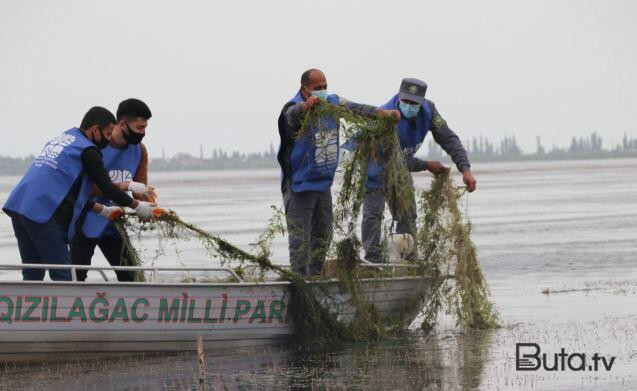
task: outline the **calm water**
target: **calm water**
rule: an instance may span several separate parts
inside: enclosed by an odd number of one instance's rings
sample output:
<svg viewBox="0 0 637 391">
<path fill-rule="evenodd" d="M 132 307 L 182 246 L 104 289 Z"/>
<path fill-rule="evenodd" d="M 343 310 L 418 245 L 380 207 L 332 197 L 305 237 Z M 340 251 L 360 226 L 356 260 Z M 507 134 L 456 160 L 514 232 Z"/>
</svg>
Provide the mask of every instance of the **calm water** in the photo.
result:
<svg viewBox="0 0 637 391">
<path fill-rule="evenodd" d="M 479 190 L 469 196 L 465 206 L 473 225 L 473 240 L 505 328 L 487 333 L 462 334 L 445 318 L 436 332 L 426 337 L 410 334 L 389 342 L 338 346 L 324 353 L 302 354 L 291 348 L 226 353 L 207 352 L 208 387 L 216 389 L 346 388 L 371 389 L 538 389 L 637 389 L 637 159 L 479 164 L 474 168 Z M 250 171 L 151 173 L 151 182 L 158 188 L 161 205 L 176 210 L 183 219 L 220 234 L 245 248 L 262 231 L 271 213 L 270 205 L 281 205 L 277 170 Z M 189 354 L 176 356 L 134 357 L 116 360 L 0 370 L 0 387 L 68 389 L 188 389 L 194 386 L 196 360 Z M 553 363 L 552 355 L 564 348 L 566 352 L 616 356 L 611 371 L 515 371 L 515 342 L 531 342 L 539 344 L 543 352 L 549 353 L 549 366 Z M 176 251 L 169 245 L 157 265 L 207 266 L 212 264 L 195 242 L 183 242 Z M 0 258 L 10 263 L 20 260 L 8 217 L 0 216 Z M 0 201 L 5 199 L 18 177 L 0 177 Z M 285 239 L 274 243 L 275 258 L 281 263 L 287 263 Z M 156 241 L 152 238 L 142 241 L 148 257 L 155 255 Z M 417 187 L 426 188 L 431 177 L 421 173 L 414 176 Z M 98 250 L 93 264 L 107 265 Z M 16 274 L 4 273 L 0 279 L 16 278 Z M 546 288 L 556 293 L 542 294 Z"/>
</svg>

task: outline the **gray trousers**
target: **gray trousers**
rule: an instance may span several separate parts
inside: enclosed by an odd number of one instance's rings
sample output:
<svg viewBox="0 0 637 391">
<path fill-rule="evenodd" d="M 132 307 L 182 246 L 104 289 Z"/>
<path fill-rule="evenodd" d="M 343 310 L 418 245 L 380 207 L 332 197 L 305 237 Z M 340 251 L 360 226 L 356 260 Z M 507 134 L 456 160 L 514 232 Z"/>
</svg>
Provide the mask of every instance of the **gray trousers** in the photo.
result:
<svg viewBox="0 0 637 391">
<path fill-rule="evenodd" d="M 365 251 L 365 260 L 376 263 L 386 261 L 381 242 L 382 236 L 382 225 L 385 206 L 387 197 L 384 189 L 367 189 L 363 206 L 362 235 L 362 240 Z M 391 203 L 389 205 L 390 211 L 393 219 L 396 225 L 395 230 L 396 233 L 409 233 L 416 240 L 416 224 L 417 212 L 415 198 L 415 194 L 412 198 L 409 209 L 400 216 L 398 215 L 396 205 Z M 415 258 L 416 254 L 415 252 L 408 257 Z"/>
<path fill-rule="evenodd" d="M 332 200 L 331 189 L 324 192 L 313 191 L 295 192 L 287 189 L 283 194 L 284 207 L 286 218 L 289 242 L 290 263 L 293 271 L 303 275 L 317 275 L 321 273 L 332 235 Z"/>
</svg>

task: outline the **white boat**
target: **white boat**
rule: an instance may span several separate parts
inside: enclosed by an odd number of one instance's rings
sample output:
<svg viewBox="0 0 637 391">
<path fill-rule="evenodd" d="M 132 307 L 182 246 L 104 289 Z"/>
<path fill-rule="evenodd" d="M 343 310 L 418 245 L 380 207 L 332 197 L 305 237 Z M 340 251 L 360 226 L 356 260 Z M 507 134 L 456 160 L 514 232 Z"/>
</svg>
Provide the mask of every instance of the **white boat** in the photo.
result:
<svg viewBox="0 0 637 391">
<path fill-rule="evenodd" d="M 0 362 L 15 362 L 53 355 L 58 358 L 68 355 L 105 353 L 186 351 L 195 349 L 196 336 L 202 335 L 206 349 L 221 349 L 278 343 L 295 335 L 294 314 L 288 312 L 290 295 L 290 282 L 245 282 L 230 268 L 180 268 L 71 266 L 14 264 L 0 266 L 0 270 L 20 270 L 24 268 L 70 268 L 74 281 L 0 281 Z M 395 277 L 363 280 L 363 295 L 368 302 L 373 303 L 381 319 L 395 315 L 405 310 L 405 303 L 417 292 L 427 292 L 432 281 L 425 277 Z M 349 303 L 349 294 L 341 290 L 337 279 L 310 282 L 318 301 L 344 322 L 353 318 L 354 309 Z M 162 281 L 162 275 L 193 272 L 226 272 L 237 282 L 207 283 L 200 282 L 188 283 Z M 109 281 L 104 270 L 143 270 L 150 282 L 125 282 Z M 76 282 L 75 271 L 80 268 L 97 271 L 105 281 Z M 403 317 L 412 317 L 418 315 L 401 313 Z"/>
</svg>

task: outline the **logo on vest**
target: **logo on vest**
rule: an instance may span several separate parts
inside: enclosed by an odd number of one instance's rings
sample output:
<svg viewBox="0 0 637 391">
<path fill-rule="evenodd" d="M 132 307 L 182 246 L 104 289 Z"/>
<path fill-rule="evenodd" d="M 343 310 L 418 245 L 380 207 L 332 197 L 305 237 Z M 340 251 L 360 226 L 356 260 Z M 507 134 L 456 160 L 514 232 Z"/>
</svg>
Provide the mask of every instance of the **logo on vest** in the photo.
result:
<svg viewBox="0 0 637 391">
<path fill-rule="evenodd" d="M 402 149 L 404 157 L 405 156 L 409 156 L 413 155 L 418 151 L 422 144 L 422 141 L 421 143 L 417 143 L 414 147 L 405 147 Z"/>
<path fill-rule="evenodd" d="M 113 183 L 117 183 L 128 182 L 133 181 L 133 176 L 131 172 L 127 170 L 110 170 L 109 172 L 109 176 L 111 180 Z"/>
<path fill-rule="evenodd" d="M 38 157 L 35 159 L 34 164 L 39 167 L 45 165 L 57 170 L 58 168 L 58 164 L 57 159 L 64 149 L 75 141 L 75 136 L 68 134 L 63 134 L 48 142 L 42 150 Z"/>
<path fill-rule="evenodd" d="M 316 148 L 315 157 L 315 166 L 331 165 L 337 161 L 338 155 L 338 130 L 332 130 L 330 131 L 320 131 L 315 133 L 315 144 Z"/>
</svg>

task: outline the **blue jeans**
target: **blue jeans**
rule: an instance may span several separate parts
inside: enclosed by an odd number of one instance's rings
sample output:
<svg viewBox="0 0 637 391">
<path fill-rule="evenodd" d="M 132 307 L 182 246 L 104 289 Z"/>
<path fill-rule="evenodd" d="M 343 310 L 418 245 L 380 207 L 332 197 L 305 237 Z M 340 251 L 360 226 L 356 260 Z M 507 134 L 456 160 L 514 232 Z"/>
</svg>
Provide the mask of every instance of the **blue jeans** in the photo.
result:
<svg viewBox="0 0 637 391">
<path fill-rule="evenodd" d="M 23 263 L 30 263 L 71 265 L 71 262 L 67 242 L 67 230 L 52 219 L 45 223 L 37 223 L 19 214 L 13 214 L 11 217 L 15 235 L 17 239 L 20 255 Z M 23 269 L 22 273 L 24 280 L 43 280 L 45 275 L 45 269 Z M 71 281 L 71 275 L 70 270 L 54 269 L 49 269 L 49 275 L 52 280 Z"/>
</svg>

